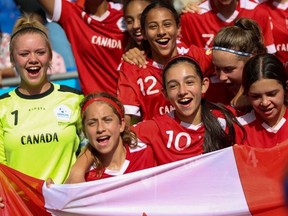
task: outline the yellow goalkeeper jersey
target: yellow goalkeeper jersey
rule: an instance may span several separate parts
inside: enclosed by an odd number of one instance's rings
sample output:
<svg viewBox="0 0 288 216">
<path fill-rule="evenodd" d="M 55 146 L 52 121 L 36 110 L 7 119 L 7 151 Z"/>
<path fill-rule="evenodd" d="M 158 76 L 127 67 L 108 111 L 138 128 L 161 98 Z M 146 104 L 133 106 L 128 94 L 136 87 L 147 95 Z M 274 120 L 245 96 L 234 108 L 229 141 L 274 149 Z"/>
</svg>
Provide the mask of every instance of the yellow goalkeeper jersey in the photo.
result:
<svg viewBox="0 0 288 216">
<path fill-rule="evenodd" d="M 53 179 L 55 183 L 63 183 L 70 171 L 70 169 L 76 159 L 76 152 L 80 143 L 81 124 L 80 113 L 80 105 L 83 95 L 77 90 L 64 85 L 52 84 L 50 89 L 46 92 L 42 94 L 31 96 L 24 95 L 19 92 L 18 88 L 0 97 L 0 162 L 26 174 L 37 178 L 45 180 L 49 177 Z"/>
</svg>

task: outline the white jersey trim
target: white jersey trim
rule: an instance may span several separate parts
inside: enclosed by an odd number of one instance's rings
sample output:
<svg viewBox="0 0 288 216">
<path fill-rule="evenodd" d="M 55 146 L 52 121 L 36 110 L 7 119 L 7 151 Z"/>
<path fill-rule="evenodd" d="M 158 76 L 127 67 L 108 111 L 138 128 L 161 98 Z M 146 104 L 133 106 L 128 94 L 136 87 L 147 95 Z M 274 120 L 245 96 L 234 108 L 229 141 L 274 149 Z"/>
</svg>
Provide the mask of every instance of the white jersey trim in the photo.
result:
<svg viewBox="0 0 288 216">
<path fill-rule="evenodd" d="M 252 111 L 242 116 L 237 117 L 237 119 L 242 126 L 243 124 L 243 126 L 252 122 L 256 119 L 256 117 L 253 109 Z"/>
<path fill-rule="evenodd" d="M 282 3 L 276 2 L 278 1 L 273 1 L 273 5 L 279 9 L 282 10 L 287 10 L 288 8 L 288 2 Z"/>
<path fill-rule="evenodd" d="M 201 129 L 202 123 L 202 122 L 196 125 L 193 125 L 193 124 L 181 121 L 180 124 L 182 126 L 191 130 L 194 130 L 195 131 L 199 129 L 200 127 Z"/>
<path fill-rule="evenodd" d="M 107 10 L 103 15 L 99 16 L 94 15 L 90 15 L 91 18 L 99 22 L 101 22 L 107 18 L 108 16 L 109 18 L 110 13 L 111 12 Z M 91 22 L 90 20 L 89 24 Z"/>
<path fill-rule="evenodd" d="M 164 65 L 161 64 L 156 62 L 157 61 L 153 61 L 152 64 L 152 66 L 159 69 L 163 69 Z"/>
<path fill-rule="evenodd" d="M 199 5 L 200 9 L 201 9 L 200 14 L 204 14 L 212 10 L 212 8 L 210 2 L 211 1 L 207 1 L 203 2 L 203 3 Z"/>
<path fill-rule="evenodd" d="M 138 141 L 137 146 L 133 148 L 129 147 L 130 154 L 131 153 L 141 151 L 147 147 L 147 146 L 144 142 L 140 141 L 139 142 L 139 138 Z"/>
<path fill-rule="evenodd" d="M 274 133 L 277 133 L 280 128 L 281 130 L 281 127 L 285 124 L 286 120 L 286 119 L 282 117 L 282 119 L 278 122 L 276 126 L 272 127 L 271 127 L 267 124 L 264 122 L 263 121 L 262 125 L 268 132 Z"/>
<path fill-rule="evenodd" d="M 48 21 L 53 21 L 58 22 L 60 19 L 62 8 L 62 0 L 55 0 L 54 4 L 54 8 L 53 15 L 51 19 L 52 20 L 48 19 Z"/>
<path fill-rule="evenodd" d="M 217 17 L 224 22 L 228 23 L 232 22 L 236 19 L 239 14 L 239 13 L 236 9 L 233 14 L 228 18 L 225 18 L 221 13 L 217 13 Z"/>
<path fill-rule="evenodd" d="M 240 8 L 242 8 L 250 10 L 256 9 L 254 8 L 260 3 L 254 2 L 256 1 L 244 0 L 240 0 Z"/>
<path fill-rule="evenodd" d="M 111 8 L 112 8 L 119 11 L 122 10 L 123 6 L 121 3 L 119 3 L 109 2 Z"/>
<path fill-rule="evenodd" d="M 195 131 L 199 129 L 203 124 L 202 122 L 196 125 L 193 125 L 193 124 L 181 121 L 180 124 L 182 126 L 191 130 L 195 130 Z M 221 117 L 217 118 L 217 119 L 221 126 L 224 131 L 226 128 L 226 124 L 227 126 L 226 120 L 224 118 L 220 118 Z M 175 119 L 175 111 L 173 111 L 167 114 L 172 118 Z"/>
<path fill-rule="evenodd" d="M 238 120 L 240 124 L 244 126 L 244 125 L 249 124 L 255 120 L 256 119 L 255 112 L 253 109 L 251 112 L 239 117 L 237 117 L 237 121 Z M 262 127 L 267 131 L 271 133 L 277 133 L 280 128 L 285 124 L 286 120 L 286 119 L 282 117 L 282 118 L 276 126 L 272 127 L 271 127 L 267 124 L 264 122 L 262 123 Z"/>
<path fill-rule="evenodd" d="M 266 45 L 267 51 L 267 52 L 271 54 L 275 54 L 277 51 L 275 45 L 276 44 L 272 44 L 267 46 Z"/>
<path fill-rule="evenodd" d="M 106 168 L 104 172 L 106 174 L 114 176 L 123 175 L 127 169 L 130 163 L 130 161 L 126 160 L 125 160 L 120 170 L 111 170 Z"/>
<path fill-rule="evenodd" d="M 141 117 L 141 112 L 139 107 L 131 105 L 124 105 L 125 113 L 127 115 L 132 115 L 136 116 Z"/>
<path fill-rule="evenodd" d="M 221 126 L 223 130 L 225 130 L 227 125 L 226 119 L 224 118 L 219 118 L 221 117 L 217 118 L 217 119 Z"/>
</svg>

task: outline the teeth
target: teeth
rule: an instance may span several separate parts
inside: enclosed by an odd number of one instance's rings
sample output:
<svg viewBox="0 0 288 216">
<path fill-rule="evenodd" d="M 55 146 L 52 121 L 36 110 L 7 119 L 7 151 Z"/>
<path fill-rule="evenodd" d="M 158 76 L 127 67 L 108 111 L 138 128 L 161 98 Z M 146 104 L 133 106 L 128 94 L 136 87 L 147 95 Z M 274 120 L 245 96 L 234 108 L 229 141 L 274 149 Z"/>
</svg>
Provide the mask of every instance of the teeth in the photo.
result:
<svg viewBox="0 0 288 216">
<path fill-rule="evenodd" d="M 157 42 L 163 43 L 168 42 L 168 39 L 161 39 L 157 40 Z"/>
<path fill-rule="evenodd" d="M 27 69 L 31 70 L 38 70 L 40 68 L 38 67 L 31 67 Z"/>
<path fill-rule="evenodd" d="M 141 36 L 142 35 L 141 32 L 139 32 L 134 34 L 137 36 Z"/>
<path fill-rule="evenodd" d="M 184 103 L 189 101 L 191 99 L 182 99 L 178 101 L 183 102 L 184 102 Z"/>
<path fill-rule="evenodd" d="M 100 136 L 102 137 L 98 137 L 97 140 L 98 141 L 102 141 L 110 138 L 108 137 L 110 136 Z"/>
</svg>

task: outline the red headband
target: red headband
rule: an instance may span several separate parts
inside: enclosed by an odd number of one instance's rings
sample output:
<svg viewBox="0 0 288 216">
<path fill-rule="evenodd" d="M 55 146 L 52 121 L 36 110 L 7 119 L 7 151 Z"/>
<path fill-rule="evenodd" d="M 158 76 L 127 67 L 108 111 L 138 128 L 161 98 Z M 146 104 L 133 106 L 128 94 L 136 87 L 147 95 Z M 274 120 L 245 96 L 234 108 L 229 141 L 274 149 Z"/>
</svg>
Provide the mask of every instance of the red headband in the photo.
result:
<svg viewBox="0 0 288 216">
<path fill-rule="evenodd" d="M 101 102 L 101 101 L 105 102 L 109 104 L 116 109 L 121 118 L 125 117 L 124 116 L 124 112 L 123 114 L 121 107 L 116 103 L 112 100 L 108 98 L 104 97 L 99 97 L 97 98 L 92 98 L 86 102 L 82 108 L 81 112 L 83 113 L 91 103 L 99 101 Z"/>
</svg>

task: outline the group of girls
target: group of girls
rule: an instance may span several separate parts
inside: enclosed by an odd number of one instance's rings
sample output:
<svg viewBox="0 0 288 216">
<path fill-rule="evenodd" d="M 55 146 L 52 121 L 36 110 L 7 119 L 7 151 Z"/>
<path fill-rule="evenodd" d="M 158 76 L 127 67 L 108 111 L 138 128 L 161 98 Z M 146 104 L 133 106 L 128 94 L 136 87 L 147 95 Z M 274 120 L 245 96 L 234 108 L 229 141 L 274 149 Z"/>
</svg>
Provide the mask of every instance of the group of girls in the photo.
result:
<svg viewBox="0 0 288 216">
<path fill-rule="evenodd" d="M 211 54 L 195 47 L 185 47 L 176 43 L 180 27 L 178 15 L 172 5 L 163 1 L 158 1 L 150 4 L 141 12 L 133 16 L 128 14 L 129 4 L 125 6 L 125 15 L 129 27 L 129 19 L 134 20 L 141 14 L 141 28 L 135 29 L 131 32 L 138 47 L 142 48 L 143 38 L 148 42 L 146 53 L 148 64 L 145 69 L 124 62 L 120 68 L 119 91 L 119 99 L 107 93 L 88 94 L 81 103 L 81 111 L 82 129 L 89 142 L 79 156 L 71 171 L 65 183 L 73 183 L 94 180 L 123 174 L 168 163 L 228 147 L 237 144 L 244 144 L 264 148 L 276 145 L 286 140 L 284 131 L 287 126 L 287 110 L 285 102 L 287 76 L 283 65 L 273 54 L 267 54 L 261 44 L 248 50 L 246 41 L 261 39 L 261 35 L 256 31 L 256 37 L 249 29 L 249 25 L 256 28 L 253 22 L 243 19 L 237 22 L 234 26 L 223 29 L 216 37 Z M 43 43 L 40 45 L 47 49 L 43 52 L 35 48 L 22 53 L 22 48 L 15 45 L 11 53 L 16 67 L 21 73 L 23 81 L 15 94 L 27 99 L 26 94 L 39 94 L 46 96 L 59 86 L 54 86 L 47 80 L 46 73 L 51 58 L 49 44 L 43 31 L 29 26 L 17 36 L 23 37 L 27 34 L 31 34 Z M 247 113 L 235 117 L 233 108 L 209 102 L 205 97 L 212 77 L 210 72 L 211 58 L 215 66 L 217 78 L 225 84 L 234 96 L 238 91 L 248 102 Z M 140 116 L 142 121 L 129 128 L 130 120 L 125 119 L 125 114 Z M 34 66 L 20 65 L 21 59 L 28 55 L 35 57 L 29 64 Z M 240 44 L 232 41 L 235 37 L 226 37 L 228 33 L 235 34 L 239 39 L 244 30 L 247 36 L 242 38 Z M 69 113 L 59 113 L 59 118 L 65 118 Z M 166 105 L 170 108 L 166 111 L 160 112 L 161 108 Z M 47 57 L 38 63 L 38 55 Z M 78 134 L 74 134 L 75 140 L 79 141 Z M 157 108 L 152 111 L 148 106 Z M 231 61 L 219 61 L 226 58 Z M 33 82 L 39 76 L 39 82 Z M 11 112 L 15 118 L 17 113 Z M 129 2 L 143 2 L 134 0 Z M 274 138 L 268 139 L 272 134 Z M 127 90 L 128 94 L 123 94 Z M 73 148 L 71 152 L 77 149 Z"/>
<path fill-rule="evenodd" d="M 234 96 L 240 93 L 249 103 L 246 106 L 247 114 L 234 117 L 236 112 L 233 107 L 212 103 L 203 97 L 209 88 L 210 79 L 206 77 L 197 60 L 187 53 L 183 55 L 177 54 L 176 35 L 171 33 L 178 29 L 176 16 L 170 6 L 162 2 L 154 2 L 145 8 L 141 17 L 142 35 L 150 43 L 150 48 L 147 53 L 148 68 L 150 62 L 165 65 L 157 75 L 158 79 L 152 76 L 137 82 L 138 86 L 133 90 L 150 96 L 154 86 L 153 79 L 157 80 L 163 89 L 159 87 L 158 92 L 163 94 L 173 108 L 170 112 L 148 118 L 131 127 L 138 137 L 138 146 L 152 149 L 153 155 L 149 157 L 152 162 L 152 156 L 158 165 L 163 164 L 221 149 L 236 144 L 243 144 L 263 148 L 272 147 L 286 140 L 284 131 L 287 126 L 286 117 L 286 106 L 285 102 L 287 77 L 284 66 L 278 58 L 271 54 L 267 54 L 259 28 L 255 22 L 247 19 L 241 19 L 233 26 L 224 28 L 216 37 L 212 51 L 212 55 L 217 77 L 231 93 Z M 89 140 L 88 145 L 75 164 L 66 183 L 71 183 L 97 179 L 105 177 L 105 175 L 95 175 L 91 178 L 90 172 L 95 172 L 95 166 L 105 154 L 103 150 L 116 143 L 107 135 L 109 129 L 100 125 L 100 119 L 91 119 L 96 122 L 94 126 L 99 136 L 103 133 L 103 139 Z M 106 167 L 101 166 L 103 172 L 108 172 L 115 161 L 122 165 L 115 170 L 127 173 L 132 171 L 126 163 L 119 161 L 129 161 L 131 166 L 136 163 L 129 156 L 126 149 L 121 157 L 112 150 L 109 154 L 114 156 Z M 83 122 L 85 133 L 88 137 L 86 129 L 88 110 L 81 114 L 86 116 Z M 114 109 L 114 115 L 119 116 L 119 111 L 109 104 L 112 113 Z M 132 76 L 134 71 L 120 71 L 127 74 L 127 79 Z M 145 89 L 142 84 L 146 81 L 150 85 Z M 139 69 L 137 77 L 146 71 Z M 135 99 L 133 95 L 127 95 L 128 99 Z M 223 57 L 232 61 L 220 61 Z M 124 107 L 132 105 L 124 103 Z M 232 34 L 236 37 L 226 37 Z M 260 43 L 250 43 L 256 40 Z M 96 112 L 96 106 L 91 112 Z M 243 78 L 245 85 L 241 85 Z M 123 141 L 117 143 L 122 146 Z M 143 112 L 144 108 L 138 108 Z M 229 77 L 224 79 L 223 75 Z M 86 172 L 86 179 L 83 178 Z M 147 164 L 148 168 L 152 164 Z M 139 170 L 134 167 L 134 171 Z M 147 104 L 151 106 L 155 104 Z"/>
<path fill-rule="evenodd" d="M 272 147 L 286 140 L 287 117 L 286 96 L 287 75 L 281 61 L 272 54 L 267 54 L 256 25 L 245 19 L 240 20 L 233 26 L 227 27 L 219 32 L 215 39 L 211 55 L 193 47 L 187 48 L 176 45 L 180 25 L 176 11 L 169 4 L 159 1 L 148 5 L 141 16 L 141 29 L 135 25 L 131 32 L 135 39 L 134 46 L 143 49 L 142 43 L 144 38 L 148 41 L 146 70 L 132 66 L 122 64 L 119 85 L 119 97 L 125 105 L 123 106 L 119 99 L 107 93 L 88 94 L 81 102 L 81 111 L 82 129 L 89 142 L 83 150 L 74 164 L 65 183 L 75 183 L 100 179 L 132 172 L 211 152 L 237 144 L 241 144 L 264 148 Z M 22 154 L 10 147 L 4 142 L 12 133 L 11 126 L 7 127 L 3 123 L 14 120 L 14 127 L 18 125 L 18 112 L 21 108 L 13 104 L 11 98 L 27 101 L 35 100 L 39 105 L 29 108 L 27 113 L 37 111 L 41 116 L 41 111 L 46 108 L 41 105 L 56 92 L 60 92 L 67 99 L 55 102 L 55 111 L 59 119 L 58 126 L 71 127 L 70 134 L 74 131 L 70 153 L 74 155 L 79 142 L 78 123 L 75 117 L 79 116 L 77 108 L 71 106 L 71 104 L 79 105 L 80 95 L 72 93 L 71 89 L 63 88 L 51 83 L 47 79 L 47 72 L 51 58 L 51 48 L 45 32 L 39 26 L 31 24 L 15 31 L 11 41 L 11 59 L 21 77 L 21 84 L 15 91 L 2 98 L 2 124 L 3 138 L 1 156 L 10 166 L 16 153 L 18 161 Z M 232 94 L 232 98 L 236 95 L 231 107 L 213 103 L 206 99 L 212 77 L 209 71 L 209 58 L 213 60 L 217 77 Z M 233 110 L 237 105 L 239 97 L 244 97 L 248 102 L 247 113 L 235 117 Z M 127 95 L 121 94 L 121 76 L 128 80 L 136 74 L 135 83 L 128 88 L 135 88 Z M 136 114 L 144 120 L 131 127 L 129 118 L 125 120 L 125 114 Z M 45 178 L 51 177 L 61 182 L 52 171 L 32 174 L 36 177 Z M 157 102 L 163 101 L 173 108 L 163 112 L 158 112 L 163 104 Z M 126 20 L 137 18 L 142 12 L 132 18 L 128 13 L 130 4 L 126 4 Z M 143 103 L 129 103 L 124 100 L 125 99 L 143 100 Z M 251 41 L 260 41 L 259 46 L 246 46 Z M 56 157 L 50 146 L 49 154 L 45 151 L 45 156 Z M 57 144 L 62 137 L 60 133 L 55 139 L 53 145 Z M 66 159 L 67 169 L 72 166 L 73 161 Z M 150 112 L 146 105 L 158 107 Z M 4 117 L 7 112 L 11 113 L 13 119 Z M 0 208 L 6 203 L 0 196 Z M 156 99 L 148 103 L 148 96 Z M 50 123 L 51 129 L 55 130 L 56 126 Z M 51 116 L 47 115 L 45 119 L 51 120 Z M 199 63 L 201 56 L 206 58 Z M 235 43 L 239 37 L 241 43 Z M 38 144 L 37 152 L 41 152 Z M 158 69 L 147 70 L 149 67 Z M 219 94 L 216 89 L 213 94 Z M 143 75 L 147 71 L 151 74 Z M 226 37 L 230 34 L 234 37 Z M 10 107 L 10 111 L 5 111 Z"/>
</svg>

